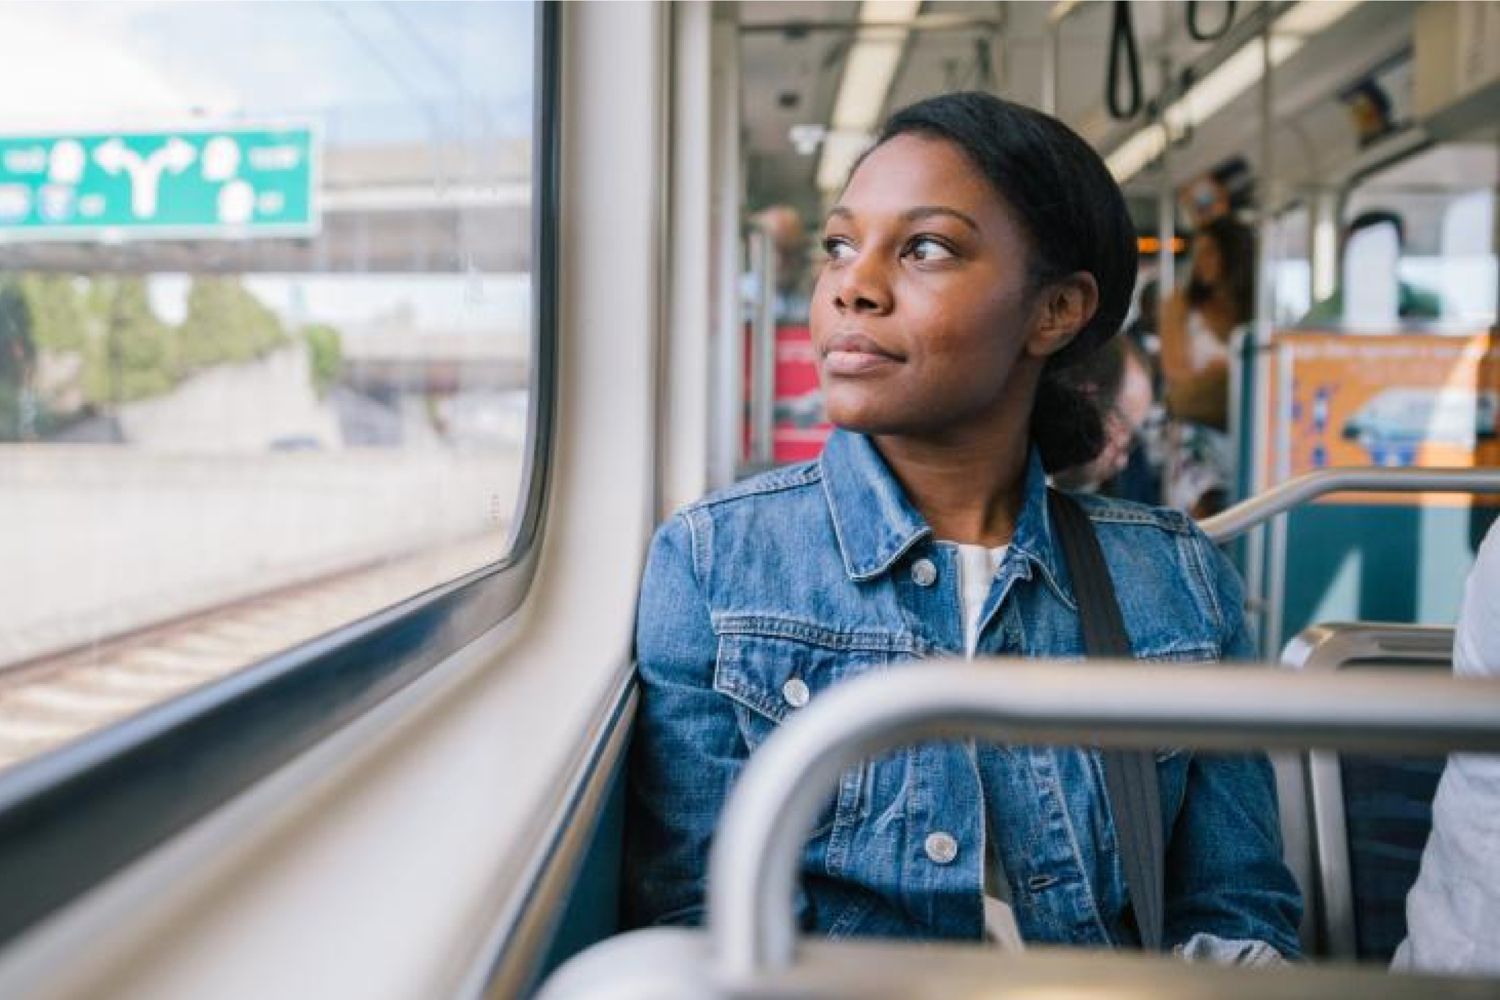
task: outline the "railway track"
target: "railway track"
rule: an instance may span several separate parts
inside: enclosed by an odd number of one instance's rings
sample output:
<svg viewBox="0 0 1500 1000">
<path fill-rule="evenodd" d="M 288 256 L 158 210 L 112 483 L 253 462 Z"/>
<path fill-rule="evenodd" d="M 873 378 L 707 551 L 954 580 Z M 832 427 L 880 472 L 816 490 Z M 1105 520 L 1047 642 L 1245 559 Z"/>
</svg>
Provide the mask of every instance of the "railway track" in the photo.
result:
<svg viewBox="0 0 1500 1000">
<path fill-rule="evenodd" d="M 423 552 L 280 589 L 61 654 L 0 668 L 0 771 L 235 672 L 272 655 L 378 611 L 422 591 L 502 558 L 509 544 L 505 531 L 496 531 Z"/>
</svg>

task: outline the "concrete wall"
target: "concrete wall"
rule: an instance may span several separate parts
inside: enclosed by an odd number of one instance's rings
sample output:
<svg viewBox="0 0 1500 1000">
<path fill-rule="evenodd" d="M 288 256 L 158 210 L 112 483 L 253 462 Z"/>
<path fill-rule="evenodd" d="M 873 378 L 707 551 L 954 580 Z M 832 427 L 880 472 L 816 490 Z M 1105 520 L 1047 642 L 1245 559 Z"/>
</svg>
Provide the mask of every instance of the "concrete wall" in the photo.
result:
<svg viewBox="0 0 1500 1000">
<path fill-rule="evenodd" d="M 72 445 L 0 445 L 0 664 L 18 661 L 287 585 L 481 533 L 508 531 L 519 486 L 521 450 L 475 453 L 370 449 L 215 456 L 158 454 L 119 447 Z"/>
</svg>

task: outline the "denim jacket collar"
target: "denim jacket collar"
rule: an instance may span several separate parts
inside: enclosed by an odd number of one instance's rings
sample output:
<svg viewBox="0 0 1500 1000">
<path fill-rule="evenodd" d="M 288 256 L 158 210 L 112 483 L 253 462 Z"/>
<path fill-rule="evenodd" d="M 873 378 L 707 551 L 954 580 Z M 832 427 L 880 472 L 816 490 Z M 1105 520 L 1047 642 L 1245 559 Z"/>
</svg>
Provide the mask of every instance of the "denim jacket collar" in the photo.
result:
<svg viewBox="0 0 1500 1000">
<path fill-rule="evenodd" d="M 911 547 L 932 535 L 932 530 L 909 500 L 868 436 L 836 429 L 828 440 L 820 459 L 822 480 L 845 568 L 852 581 L 868 581 L 886 572 Z M 1027 579 L 1034 564 L 1065 604 L 1076 608 L 1072 593 L 1063 586 L 1064 574 L 1060 572 L 1061 556 L 1051 529 L 1046 493 L 1047 482 L 1038 453 L 1033 448 L 1029 457 L 1022 504 L 1009 552 L 1023 561 L 1020 576 Z"/>
</svg>

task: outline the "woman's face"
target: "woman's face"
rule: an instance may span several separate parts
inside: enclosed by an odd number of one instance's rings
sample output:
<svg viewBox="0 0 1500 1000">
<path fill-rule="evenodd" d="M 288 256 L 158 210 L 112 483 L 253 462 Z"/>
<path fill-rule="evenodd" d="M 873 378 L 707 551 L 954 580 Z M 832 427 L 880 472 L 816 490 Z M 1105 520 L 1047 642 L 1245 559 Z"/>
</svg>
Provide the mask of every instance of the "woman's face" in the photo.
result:
<svg viewBox="0 0 1500 1000">
<path fill-rule="evenodd" d="M 946 140 L 906 134 L 887 141 L 867 155 L 828 217 L 824 233 L 826 260 L 814 292 L 810 323 L 830 420 L 840 426 L 872 434 L 931 434 L 1028 412 L 1044 356 L 1027 348 L 1038 322 L 1027 275 L 1029 241 L 1008 207 L 957 146 Z"/>
<path fill-rule="evenodd" d="M 1219 284 L 1223 277 L 1223 263 L 1221 251 L 1214 239 L 1206 233 L 1200 233 L 1194 241 L 1193 274 L 1201 283 L 1211 286 Z"/>
</svg>

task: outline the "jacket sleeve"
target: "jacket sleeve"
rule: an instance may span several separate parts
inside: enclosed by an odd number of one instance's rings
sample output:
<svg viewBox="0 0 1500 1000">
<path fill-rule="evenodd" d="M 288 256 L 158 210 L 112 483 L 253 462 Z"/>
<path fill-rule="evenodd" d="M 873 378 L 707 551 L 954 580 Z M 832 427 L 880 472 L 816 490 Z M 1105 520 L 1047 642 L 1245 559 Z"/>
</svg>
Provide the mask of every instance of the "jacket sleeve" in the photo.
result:
<svg viewBox="0 0 1500 1000">
<path fill-rule="evenodd" d="M 1274 773 L 1265 754 L 1195 753 L 1189 763 L 1183 803 L 1170 834 L 1165 869 L 1165 944 L 1188 957 L 1253 964 L 1298 957 L 1302 899 L 1295 879 L 1284 863 Z M 1215 568 L 1214 591 L 1222 620 L 1221 651 L 1224 659 L 1252 658 L 1255 647 L 1245 623 L 1243 590 L 1234 567 L 1204 536 L 1199 536 L 1207 565 Z"/>
<path fill-rule="evenodd" d="M 717 647 L 704 588 L 695 565 L 692 527 L 681 513 L 660 528 L 652 544 L 642 584 L 636 630 L 636 653 L 641 697 L 628 764 L 623 909 L 627 927 L 658 923 L 699 923 L 702 919 L 709 843 L 728 790 L 743 765 L 746 752 L 730 701 L 712 690 Z"/>
</svg>

